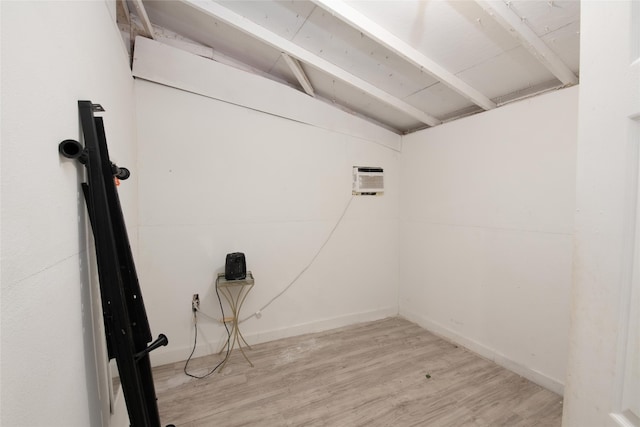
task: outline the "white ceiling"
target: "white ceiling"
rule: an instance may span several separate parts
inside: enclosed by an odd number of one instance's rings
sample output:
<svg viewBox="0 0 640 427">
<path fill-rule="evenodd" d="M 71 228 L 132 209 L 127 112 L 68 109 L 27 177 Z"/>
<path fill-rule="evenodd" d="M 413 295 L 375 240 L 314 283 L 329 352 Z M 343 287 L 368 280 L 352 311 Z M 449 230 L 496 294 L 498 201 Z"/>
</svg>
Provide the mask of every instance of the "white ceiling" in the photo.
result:
<svg viewBox="0 0 640 427">
<path fill-rule="evenodd" d="M 576 0 L 566 1 L 521 0 L 499 1 L 390 0 L 234 1 L 187 0 L 179 1 L 119 0 L 119 21 L 123 30 L 143 35 L 281 82 L 400 133 L 405 133 L 496 107 L 517 99 L 578 83 L 579 57 L 580 2 Z M 305 89 L 301 83 L 306 78 L 310 86 Z M 294 69 L 299 69 L 303 77 L 296 77 Z"/>
</svg>

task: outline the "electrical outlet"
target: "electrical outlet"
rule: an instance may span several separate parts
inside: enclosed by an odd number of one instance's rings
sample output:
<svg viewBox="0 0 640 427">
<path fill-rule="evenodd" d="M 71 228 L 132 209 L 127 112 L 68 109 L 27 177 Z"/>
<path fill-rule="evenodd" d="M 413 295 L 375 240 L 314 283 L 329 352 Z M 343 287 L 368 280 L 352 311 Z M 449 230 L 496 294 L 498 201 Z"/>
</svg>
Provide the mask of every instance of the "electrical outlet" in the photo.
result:
<svg viewBox="0 0 640 427">
<path fill-rule="evenodd" d="M 192 301 L 192 311 L 196 312 L 197 311 L 199 310 L 200 306 L 199 294 L 193 294 Z"/>
</svg>

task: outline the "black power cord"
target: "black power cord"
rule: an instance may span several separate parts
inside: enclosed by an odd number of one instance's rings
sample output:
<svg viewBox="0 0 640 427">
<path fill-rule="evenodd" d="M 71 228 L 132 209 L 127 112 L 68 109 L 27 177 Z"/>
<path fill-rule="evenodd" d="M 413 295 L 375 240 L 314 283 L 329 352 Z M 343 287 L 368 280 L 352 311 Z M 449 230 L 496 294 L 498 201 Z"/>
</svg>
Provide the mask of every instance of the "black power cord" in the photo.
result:
<svg viewBox="0 0 640 427">
<path fill-rule="evenodd" d="M 194 338 L 194 343 L 193 348 L 188 358 L 185 363 L 183 370 L 186 375 L 193 378 L 199 379 L 203 379 L 208 377 L 214 373 L 222 364 L 226 362 L 229 356 L 230 352 L 230 345 L 231 333 L 224 319 L 225 318 L 221 299 L 216 285 L 216 293 L 219 303 L 222 315 L 223 323 L 227 332 L 227 340 L 226 345 L 227 349 L 226 354 L 223 360 L 221 361 L 210 371 L 207 374 L 200 376 L 192 374 L 187 371 L 189 363 L 195 351 L 197 343 L 197 333 L 198 329 L 197 324 L 197 310 L 193 310 L 194 316 L 194 327 L 195 331 Z"/>
</svg>

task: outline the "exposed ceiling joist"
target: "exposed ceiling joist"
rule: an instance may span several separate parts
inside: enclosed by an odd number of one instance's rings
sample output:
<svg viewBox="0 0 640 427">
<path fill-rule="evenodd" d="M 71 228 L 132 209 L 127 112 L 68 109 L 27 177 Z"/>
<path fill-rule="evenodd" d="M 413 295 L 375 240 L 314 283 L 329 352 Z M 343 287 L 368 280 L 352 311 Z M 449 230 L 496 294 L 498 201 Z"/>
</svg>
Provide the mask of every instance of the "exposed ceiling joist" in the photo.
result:
<svg viewBox="0 0 640 427">
<path fill-rule="evenodd" d="M 514 12 L 510 6 L 510 4 L 500 0 L 495 1 L 479 0 L 475 1 L 494 19 L 511 34 L 515 37 L 551 72 L 565 85 L 574 85 L 578 83 L 578 78 L 566 65 L 526 23 L 524 19 Z"/>
<path fill-rule="evenodd" d="M 283 80 L 279 80 L 267 73 L 221 53 L 210 47 L 197 43 L 163 27 L 157 25 L 153 25 L 154 36 L 156 41 L 172 46 L 187 52 L 219 62 L 232 67 L 283 83 Z"/>
<path fill-rule="evenodd" d="M 394 108 L 430 126 L 434 126 L 443 123 L 438 119 L 432 116 L 367 82 L 304 49 L 290 41 L 272 32 L 244 17 L 214 2 L 198 0 L 182 0 L 182 2 L 251 36 L 295 58 L 328 74 L 360 90 Z"/>
<path fill-rule="evenodd" d="M 118 0 L 116 4 L 118 9 L 122 11 L 123 16 L 126 21 L 126 23 L 130 23 L 131 22 L 131 18 L 129 8 L 127 3 L 126 0 Z"/>
<path fill-rule="evenodd" d="M 153 27 L 143 4 L 142 0 L 131 0 L 134 7 L 137 15 L 142 23 L 145 34 L 144 35 L 152 39 L 154 38 Z"/>
<path fill-rule="evenodd" d="M 349 6 L 341 0 L 311 0 L 316 4 L 329 12 L 344 22 L 360 31 L 419 68 L 430 74 L 447 86 L 472 102 L 486 110 L 495 108 L 496 104 L 487 97 L 463 81 L 454 74 L 445 69 L 437 63 L 390 32 Z"/>
<path fill-rule="evenodd" d="M 282 56 L 285 61 L 297 79 L 300 84 L 307 94 L 313 97 L 315 96 L 314 90 L 299 62 L 294 58 L 285 53 L 282 53 Z"/>
<path fill-rule="evenodd" d="M 196 43 L 183 37 L 176 33 L 159 26 L 153 25 L 155 40 L 162 43 L 175 47 L 182 50 L 205 58 L 217 60 L 215 57 L 215 52 L 213 48 Z"/>
</svg>

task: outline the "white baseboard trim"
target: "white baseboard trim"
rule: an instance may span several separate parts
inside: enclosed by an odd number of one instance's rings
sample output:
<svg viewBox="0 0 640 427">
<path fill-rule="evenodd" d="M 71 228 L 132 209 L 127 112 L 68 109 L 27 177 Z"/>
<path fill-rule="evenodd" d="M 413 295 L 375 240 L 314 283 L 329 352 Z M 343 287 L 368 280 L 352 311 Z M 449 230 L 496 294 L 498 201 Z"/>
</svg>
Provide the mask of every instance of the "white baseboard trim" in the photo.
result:
<svg viewBox="0 0 640 427">
<path fill-rule="evenodd" d="M 562 396 L 564 393 L 564 384 L 561 382 L 542 373 L 527 367 L 511 359 L 497 351 L 471 339 L 465 337 L 417 313 L 405 309 L 400 311 L 399 315 L 408 320 L 415 323 L 438 336 L 462 346 L 471 351 L 541 386 Z"/>
<path fill-rule="evenodd" d="M 398 312 L 397 306 L 387 308 L 358 313 L 354 313 L 327 319 L 323 319 L 287 327 L 250 333 L 243 332 L 244 337 L 246 338 L 250 345 L 258 344 L 279 339 L 311 333 L 319 332 L 359 323 L 383 319 L 383 318 L 397 316 Z M 192 350 L 191 346 L 186 347 L 166 349 L 159 349 L 150 354 L 151 362 L 152 366 L 154 367 L 177 362 L 184 361 Z M 212 354 L 223 346 L 225 341 L 223 338 L 215 342 L 203 342 L 198 345 L 193 357 L 200 357 Z"/>
<path fill-rule="evenodd" d="M 267 342 L 279 339 L 310 333 L 321 332 L 354 324 L 382 319 L 384 318 L 398 315 L 398 308 L 395 306 L 388 308 L 365 312 L 350 314 L 333 318 L 316 321 L 289 327 L 251 334 L 252 339 L 251 342 L 260 343 Z"/>
</svg>

